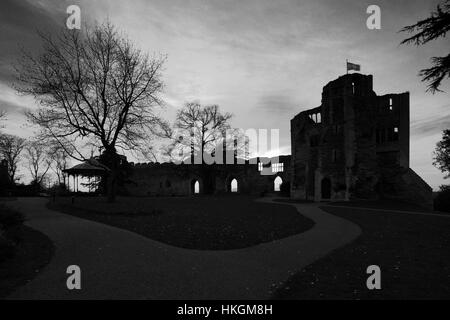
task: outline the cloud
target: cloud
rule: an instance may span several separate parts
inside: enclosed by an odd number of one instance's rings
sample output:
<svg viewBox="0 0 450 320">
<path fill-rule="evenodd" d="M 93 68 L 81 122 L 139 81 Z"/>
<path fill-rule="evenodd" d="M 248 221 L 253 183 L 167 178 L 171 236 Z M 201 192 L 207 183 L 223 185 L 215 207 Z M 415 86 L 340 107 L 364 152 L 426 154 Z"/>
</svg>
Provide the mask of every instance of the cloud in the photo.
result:
<svg viewBox="0 0 450 320">
<path fill-rule="evenodd" d="M 2 0 L 0 14 L 0 47 L 2 50 L 0 54 L 0 83 L 9 84 L 14 80 L 14 71 L 13 66 L 16 62 L 21 48 L 23 48 L 30 52 L 36 52 L 40 47 L 40 40 L 37 34 L 38 30 L 45 32 L 51 32 L 57 30 L 58 24 L 61 25 L 64 20 L 65 15 L 51 7 L 48 10 L 37 1 L 13 0 Z"/>
<path fill-rule="evenodd" d="M 9 114 L 13 113 L 16 114 L 23 114 L 29 109 L 19 104 L 5 100 L 0 98 L 0 111 L 5 111 Z"/>
<path fill-rule="evenodd" d="M 271 115 L 272 116 L 278 116 L 293 115 L 299 108 L 297 102 L 292 99 L 290 95 L 286 93 L 287 94 L 273 94 L 265 95 L 259 98 L 259 100 L 256 105 L 255 110 L 262 111 Z"/>
<path fill-rule="evenodd" d="M 442 131 L 450 128 L 450 105 L 447 114 L 439 115 L 432 116 L 422 120 L 417 120 L 412 122 L 410 127 L 411 135 L 416 136 L 424 137 L 433 135 Z"/>
</svg>

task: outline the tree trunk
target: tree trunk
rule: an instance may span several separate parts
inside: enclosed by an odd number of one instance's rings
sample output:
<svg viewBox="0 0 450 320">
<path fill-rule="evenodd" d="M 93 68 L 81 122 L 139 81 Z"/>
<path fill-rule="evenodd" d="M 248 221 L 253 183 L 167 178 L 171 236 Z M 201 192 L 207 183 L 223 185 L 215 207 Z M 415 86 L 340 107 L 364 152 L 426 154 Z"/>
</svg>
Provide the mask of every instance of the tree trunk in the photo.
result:
<svg viewBox="0 0 450 320">
<path fill-rule="evenodd" d="M 117 181 L 119 166 L 119 158 L 115 149 L 116 148 L 108 148 L 101 156 L 101 162 L 107 166 L 110 170 L 106 178 L 106 187 L 107 201 L 111 203 L 115 201 L 117 189 Z"/>
<path fill-rule="evenodd" d="M 107 177 L 107 201 L 111 203 L 115 202 L 116 194 L 116 185 L 117 183 L 116 174 L 115 170 L 110 168 L 112 170 L 111 171 Z"/>
</svg>

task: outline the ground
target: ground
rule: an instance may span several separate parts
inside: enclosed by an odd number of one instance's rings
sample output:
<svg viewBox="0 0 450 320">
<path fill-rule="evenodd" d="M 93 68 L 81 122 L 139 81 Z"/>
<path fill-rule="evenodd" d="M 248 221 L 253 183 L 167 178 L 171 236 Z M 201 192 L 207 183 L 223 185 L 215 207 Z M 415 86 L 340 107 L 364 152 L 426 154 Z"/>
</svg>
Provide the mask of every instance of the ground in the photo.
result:
<svg viewBox="0 0 450 320">
<path fill-rule="evenodd" d="M 336 249 L 352 241 L 360 235 L 360 229 L 352 223 L 324 212 L 318 208 L 316 204 L 277 204 L 281 206 L 292 206 L 302 215 L 314 221 L 314 227 L 302 233 L 241 249 L 227 250 L 198 250 L 186 249 L 162 243 L 123 229 L 50 210 L 46 206 L 47 200 L 42 198 L 21 198 L 8 204 L 16 210 L 25 214 L 27 219 L 26 225 L 47 235 L 54 242 L 55 252 L 49 264 L 30 282 L 14 291 L 8 298 L 13 299 L 227 299 L 267 299 L 271 297 L 274 289 L 296 271 L 303 268 Z M 68 290 L 66 286 L 67 275 L 66 271 L 67 267 L 74 264 L 80 267 L 82 276 L 82 290 Z M 259 200 L 271 205 L 270 199 Z M 280 215 L 279 211 L 273 211 L 272 215 Z"/>
<path fill-rule="evenodd" d="M 49 202 L 49 208 L 54 209 L 82 218 L 101 222 L 135 232 L 148 238 L 172 245 L 184 248 L 204 250 L 228 250 L 248 247 L 301 233 L 311 228 L 314 223 L 309 219 L 299 214 L 294 207 L 285 205 L 256 202 L 254 198 L 246 196 L 231 195 L 218 197 L 209 196 L 192 198 L 188 197 L 151 198 L 121 197 L 113 204 L 107 203 L 105 199 L 97 197 L 76 198 L 73 204 L 70 198 L 59 198 L 54 202 Z"/>
<path fill-rule="evenodd" d="M 49 238 L 40 232 L 26 226 L 20 225 L 11 231 L 10 237 L 17 241 L 12 252 L 7 254 L 6 250 L 0 250 L 0 298 L 4 298 L 18 287 L 24 285 L 32 280 L 38 273 L 41 269 L 45 267 L 51 259 L 54 249 L 53 244 Z M 0 202 L 0 215 L 6 214 L 10 209 L 6 208 L 3 203 Z M 0 201 L 9 201 L 16 200 L 2 198 Z"/>
<path fill-rule="evenodd" d="M 251 206 L 259 209 L 249 215 L 254 220 L 258 219 L 257 211 L 262 210 L 264 219 L 287 214 L 295 221 L 288 208 L 294 209 L 296 215 L 314 221 L 313 227 L 301 233 L 240 249 L 218 250 L 195 250 L 182 248 L 151 239 L 112 225 L 49 210 L 45 198 L 24 198 L 8 203 L 15 209 L 27 215 L 26 225 L 43 233 L 54 242 L 55 253 L 48 265 L 31 281 L 14 291 L 8 298 L 13 299 L 268 299 L 363 299 L 448 298 L 450 291 L 450 269 L 447 263 L 450 258 L 450 215 L 423 213 L 401 205 L 396 206 L 403 211 L 395 211 L 379 204 L 377 208 L 358 208 L 365 203 L 349 203 L 336 205 L 294 202 L 273 204 L 271 199 L 242 199 L 230 197 L 221 200 L 212 198 L 184 199 L 132 199 L 138 205 L 131 207 L 127 199 L 112 206 L 96 199 L 76 198 L 75 203 L 92 210 L 117 208 L 115 212 L 94 215 L 117 216 L 122 220 L 139 219 L 148 212 L 153 217 L 172 215 L 190 226 L 208 221 L 208 214 L 228 222 L 227 214 L 231 214 L 233 228 L 239 228 L 238 209 L 246 210 Z M 82 273 L 82 291 L 71 291 L 66 288 L 66 267 L 73 264 L 80 266 Z M 366 286 L 366 268 L 370 265 L 380 265 L 382 291 L 369 291 Z M 167 208 L 186 206 L 182 213 Z M 275 217 L 271 223 L 275 225 L 280 223 Z M 191 223 L 188 219 L 191 215 L 195 217 Z M 168 206 L 161 208 L 159 201 Z M 85 217 L 94 214 L 86 211 Z M 207 208 L 215 208 L 213 214 Z M 263 207 L 271 209 L 266 212 Z"/>
<path fill-rule="evenodd" d="M 394 211 L 381 211 L 377 209 L 352 209 L 347 206 L 361 206 L 365 203 L 355 203 L 342 207 L 322 206 L 324 211 L 353 222 L 360 226 L 362 230 L 361 236 L 355 241 L 308 266 L 290 278 L 277 292 L 273 297 L 279 299 L 441 299 L 447 299 L 450 295 L 450 249 L 450 215 L 445 216 L 409 213 Z M 370 265 L 378 265 L 381 269 L 382 290 L 369 291 L 366 286 L 366 268 Z M 397 209 L 408 209 L 400 204 L 396 204 Z"/>
</svg>

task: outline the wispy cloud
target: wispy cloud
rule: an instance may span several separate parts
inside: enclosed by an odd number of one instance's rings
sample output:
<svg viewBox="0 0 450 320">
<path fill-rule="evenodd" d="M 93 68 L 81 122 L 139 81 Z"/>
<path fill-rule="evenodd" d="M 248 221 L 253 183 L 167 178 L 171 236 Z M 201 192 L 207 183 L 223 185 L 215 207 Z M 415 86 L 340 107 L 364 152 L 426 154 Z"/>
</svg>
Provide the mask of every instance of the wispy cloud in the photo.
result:
<svg viewBox="0 0 450 320">
<path fill-rule="evenodd" d="M 432 116 L 425 119 L 417 120 L 412 122 L 410 127 L 411 131 L 411 135 L 415 136 L 416 135 L 422 137 L 431 136 L 429 135 L 434 135 L 441 132 L 445 129 L 450 129 L 450 106 L 446 114 Z"/>
<path fill-rule="evenodd" d="M 266 113 L 270 114 L 275 117 L 288 115 L 292 115 L 298 112 L 299 107 L 299 103 L 292 99 L 290 95 L 280 93 L 278 94 L 272 94 L 261 96 L 255 108 L 257 111 Z"/>
</svg>

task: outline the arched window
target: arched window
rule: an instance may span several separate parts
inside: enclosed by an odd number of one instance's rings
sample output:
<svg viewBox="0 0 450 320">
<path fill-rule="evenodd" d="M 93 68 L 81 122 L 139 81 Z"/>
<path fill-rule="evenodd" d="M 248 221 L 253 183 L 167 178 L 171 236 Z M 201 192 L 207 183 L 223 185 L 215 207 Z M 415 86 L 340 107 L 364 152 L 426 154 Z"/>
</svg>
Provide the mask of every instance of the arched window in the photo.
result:
<svg viewBox="0 0 450 320">
<path fill-rule="evenodd" d="M 282 178 L 278 176 L 274 179 L 274 190 L 275 192 L 280 191 L 280 189 L 282 182 Z"/>
<path fill-rule="evenodd" d="M 238 183 L 236 179 L 233 179 L 231 182 L 231 192 L 238 192 Z"/>
<path fill-rule="evenodd" d="M 196 180 L 194 183 L 194 194 L 199 194 L 200 192 L 200 188 L 199 181 Z"/>
</svg>

